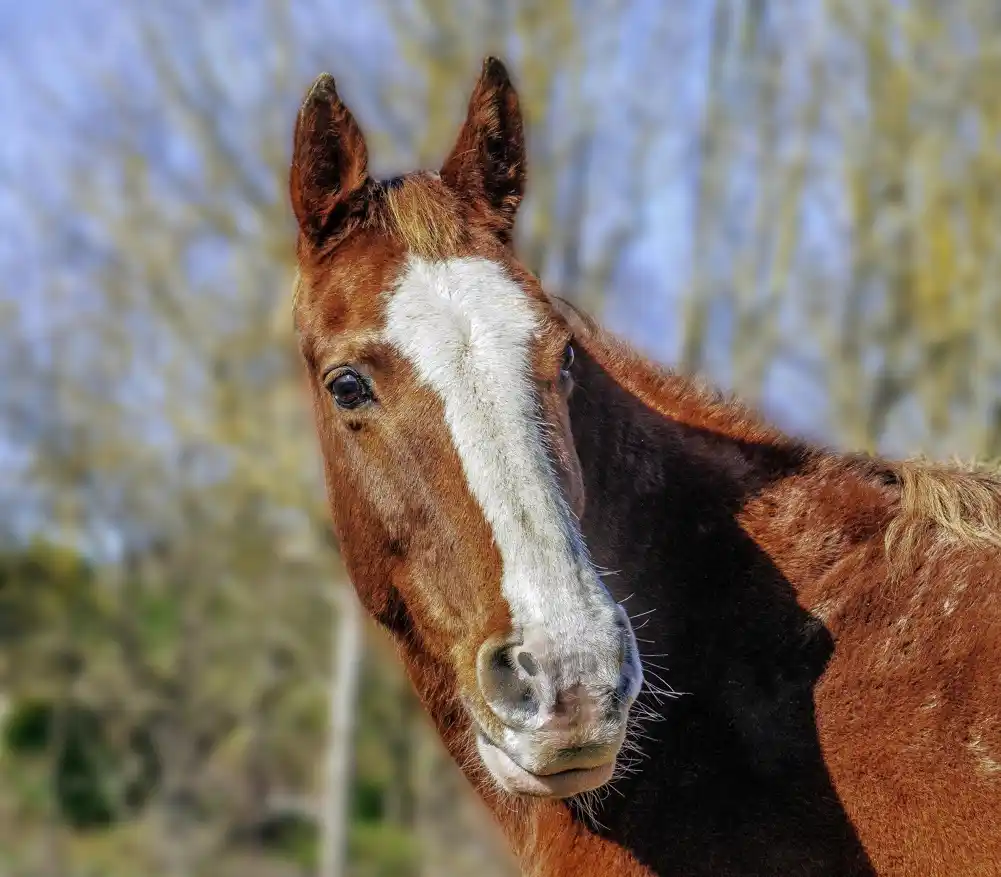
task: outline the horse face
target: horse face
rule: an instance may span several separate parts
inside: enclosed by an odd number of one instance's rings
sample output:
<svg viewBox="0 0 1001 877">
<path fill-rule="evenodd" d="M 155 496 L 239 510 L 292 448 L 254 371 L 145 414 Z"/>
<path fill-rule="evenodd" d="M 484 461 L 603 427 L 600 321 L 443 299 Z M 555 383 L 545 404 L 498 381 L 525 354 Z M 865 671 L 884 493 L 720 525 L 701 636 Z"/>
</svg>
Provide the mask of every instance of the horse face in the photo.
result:
<svg viewBox="0 0 1001 877">
<path fill-rule="evenodd" d="M 588 558 L 578 524 L 585 499 L 566 403 L 573 386 L 573 347 L 568 328 L 532 276 L 518 264 L 510 247 L 511 229 L 524 184 L 524 149 L 516 95 L 498 61 L 486 64 L 454 150 L 439 174 L 414 174 L 383 184 L 368 178 L 364 139 L 328 77 L 318 80 L 299 113 L 291 179 L 292 199 L 299 224 L 300 287 L 295 314 L 313 395 L 335 528 L 349 572 L 367 609 L 399 638 L 415 681 L 434 714 L 457 702 L 466 713 L 482 762 L 502 789 L 519 793 L 563 797 L 599 786 L 609 779 L 624 737 L 628 711 L 643 681 L 635 641 L 624 611 L 612 600 Z"/>
</svg>

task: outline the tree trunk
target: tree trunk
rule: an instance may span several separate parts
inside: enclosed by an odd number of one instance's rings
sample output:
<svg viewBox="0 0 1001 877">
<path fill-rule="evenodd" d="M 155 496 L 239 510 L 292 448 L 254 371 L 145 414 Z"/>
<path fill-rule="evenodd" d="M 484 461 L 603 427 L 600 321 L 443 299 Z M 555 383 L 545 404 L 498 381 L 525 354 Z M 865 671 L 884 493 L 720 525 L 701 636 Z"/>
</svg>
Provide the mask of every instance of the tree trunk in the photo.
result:
<svg viewBox="0 0 1001 877">
<path fill-rule="evenodd" d="M 336 595 L 338 609 L 337 624 L 333 641 L 329 707 L 329 723 L 323 813 L 323 835 L 319 877 L 344 877 L 346 872 L 347 842 L 351 800 L 351 767 L 357 691 L 363 643 L 361 611 L 353 591 L 345 584 L 338 588 Z"/>
</svg>

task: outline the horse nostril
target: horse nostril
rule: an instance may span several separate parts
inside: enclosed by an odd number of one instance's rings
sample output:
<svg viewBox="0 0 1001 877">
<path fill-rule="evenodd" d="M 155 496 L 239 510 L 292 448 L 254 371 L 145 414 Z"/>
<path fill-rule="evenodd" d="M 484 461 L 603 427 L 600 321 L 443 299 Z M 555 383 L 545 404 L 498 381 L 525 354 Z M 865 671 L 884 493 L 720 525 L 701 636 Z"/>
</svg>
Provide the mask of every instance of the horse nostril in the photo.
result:
<svg viewBox="0 0 1001 877">
<path fill-rule="evenodd" d="M 535 660 L 529 652 L 525 651 L 519 651 L 517 659 L 519 664 L 526 673 L 531 677 L 537 676 L 539 668 Z"/>
<path fill-rule="evenodd" d="M 517 727 L 528 723 L 538 710 L 538 693 L 535 689 L 542 672 L 537 660 L 530 652 L 519 645 L 503 644 L 498 646 L 495 642 L 489 642 L 480 647 L 477 675 L 481 692 L 493 712 L 507 724 Z"/>
</svg>

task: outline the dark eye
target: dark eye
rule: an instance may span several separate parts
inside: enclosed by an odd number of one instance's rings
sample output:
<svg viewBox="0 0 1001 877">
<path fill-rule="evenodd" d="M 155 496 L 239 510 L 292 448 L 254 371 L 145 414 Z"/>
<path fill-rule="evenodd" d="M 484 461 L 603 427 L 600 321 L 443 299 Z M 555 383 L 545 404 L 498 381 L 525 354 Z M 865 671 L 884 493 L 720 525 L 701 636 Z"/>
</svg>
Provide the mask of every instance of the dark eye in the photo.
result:
<svg viewBox="0 0 1001 877">
<path fill-rule="evenodd" d="M 329 382 L 328 388 L 337 405 L 344 409 L 354 409 L 371 398 L 369 390 L 361 376 L 351 370 L 347 370 L 340 373 Z"/>
<path fill-rule="evenodd" d="M 560 368 L 562 378 L 568 377 L 575 360 L 575 354 L 573 346 L 569 343 L 565 348 Z"/>
</svg>

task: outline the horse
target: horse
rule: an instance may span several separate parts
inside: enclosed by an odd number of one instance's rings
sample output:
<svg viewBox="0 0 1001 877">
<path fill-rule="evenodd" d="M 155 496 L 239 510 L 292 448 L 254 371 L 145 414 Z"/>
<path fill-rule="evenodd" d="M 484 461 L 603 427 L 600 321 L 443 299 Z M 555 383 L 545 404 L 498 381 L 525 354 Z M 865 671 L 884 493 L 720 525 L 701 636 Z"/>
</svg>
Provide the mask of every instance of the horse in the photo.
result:
<svg viewBox="0 0 1001 877">
<path fill-rule="evenodd" d="M 526 150 L 517 93 L 502 62 L 485 61 L 454 147 L 441 168 L 378 181 L 369 175 L 366 139 L 326 73 L 311 86 L 296 119 L 289 183 L 297 230 L 296 332 L 311 396 L 336 540 L 361 604 L 394 638 L 409 678 L 449 752 L 495 816 L 525 874 L 552 877 L 707 875 L 1001 875 L 1001 483 L 986 471 L 838 452 L 787 436 L 745 406 L 648 360 L 564 300 L 547 294 L 515 255 L 512 230 L 526 180 Z"/>
</svg>

